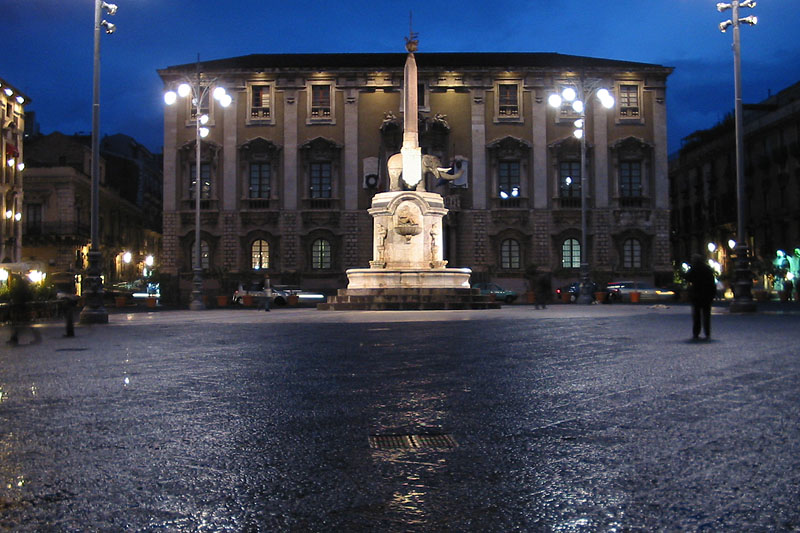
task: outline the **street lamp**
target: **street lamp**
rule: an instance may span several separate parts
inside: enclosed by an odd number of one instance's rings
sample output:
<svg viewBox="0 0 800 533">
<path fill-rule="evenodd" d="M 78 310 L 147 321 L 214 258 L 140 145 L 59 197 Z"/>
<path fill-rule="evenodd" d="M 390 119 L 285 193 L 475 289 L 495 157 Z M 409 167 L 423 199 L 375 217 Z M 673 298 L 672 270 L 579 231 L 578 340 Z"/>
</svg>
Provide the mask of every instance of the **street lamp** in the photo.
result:
<svg viewBox="0 0 800 533">
<path fill-rule="evenodd" d="M 576 303 L 591 304 L 592 298 L 591 283 L 589 277 L 587 215 L 587 203 L 588 180 L 586 164 L 586 137 L 585 133 L 586 119 L 586 107 L 590 102 L 591 96 L 595 95 L 605 109 L 611 109 L 615 103 L 614 99 L 609 90 L 601 86 L 602 80 L 596 79 L 585 79 L 581 77 L 563 88 L 561 92 L 551 94 L 548 99 L 549 105 L 557 109 L 562 109 L 564 102 L 570 103 L 572 109 L 579 117 L 573 124 L 575 128 L 573 134 L 580 142 L 581 152 L 581 227 L 580 266 L 580 290 Z"/>
<path fill-rule="evenodd" d="M 195 198 L 195 253 L 193 269 L 193 286 L 190 305 L 190 310 L 201 310 L 205 308 L 202 296 L 203 287 L 202 266 L 202 252 L 200 227 L 201 221 L 201 198 L 202 194 L 201 175 L 201 139 L 208 136 L 209 130 L 207 126 L 209 119 L 208 115 L 200 113 L 203 101 L 208 101 L 209 93 L 219 102 L 222 107 L 228 107 L 232 102 L 232 98 L 221 85 L 211 89 L 217 78 L 210 79 L 204 78 L 200 72 L 198 59 L 195 78 L 184 77 L 176 91 L 170 90 L 164 94 L 164 100 L 167 105 L 174 105 L 178 97 L 185 98 L 191 96 L 191 101 L 196 110 L 195 122 L 196 144 L 195 178 L 193 191 Z"/>
<path fill-rule="evenodd" d="M 746 195 L 744 179 L 744 167 L 741 84 L 740 24 L 755 25 L 758 20 L 756 16 L 739 17 L 739 8 L 755 8 L 756 2 L 752 0 L 734 0 L 730 3 L 719 2 L 716 6 L 718 11 L 722 12 L 728 9 L 732 9 L 732 18 L 719 24 L 719 29 L 725 33 L 729 27 L 733 27 L 734 78 L 735 90 L 735 137 L 737 192 L 737 241 L 734 251 L 735 258 L 734 281 L 734 299 L 729 308 L 729 312 L 756 312 L 756 304 L 752 296 L 752 274 L 750 270 L 749 252 L 745 230 L 745 205 Z"/>
<path fill-rule="evenodd" d="M 92 120 L 91 193 L 91 248 L 88 254 L 89 263 L 83 282 L 82 292 L 85 298 L 85 305 L 80 314 L 80 323 L 108 323 L 108 314 L 103 304 L 102 269 L 102 253 L 99 248 L 99 195 L 100 167 L 99 163 L 100 87 L 100 32 L 103 27 L 106 34 L 115 32 L 116 26 L 102 19 L 103 10 L 110 15 L 115 15 L 118 6 L 99 0 L 95 1 L 94 49 L 93 60 L 93 97 Z"/>
</svg>

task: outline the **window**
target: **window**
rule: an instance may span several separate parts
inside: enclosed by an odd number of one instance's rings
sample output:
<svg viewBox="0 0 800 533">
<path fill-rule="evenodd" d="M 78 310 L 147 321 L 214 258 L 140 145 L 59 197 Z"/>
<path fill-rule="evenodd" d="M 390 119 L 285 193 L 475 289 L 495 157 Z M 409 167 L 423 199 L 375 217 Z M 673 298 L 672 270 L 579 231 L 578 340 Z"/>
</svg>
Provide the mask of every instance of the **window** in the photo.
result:
<svg viewBox="0 0 800 533">
<path fill-rule="evenodd" d="M 629 269 L 642 268 L 641 253 L 641 244 L 639 240 L 635 239 L 626 239 L 623 244 L 623 267 Z"/>
<path fill-rule="evenodd" d="M 581 174 L 580 161 L 562 161 L 559 165 L 559 196 L 562 198 L 574 198 L 580 201 L 581 191 Z"/>
<path fill-rule="evenodd" d="M 210 163 L 201 163 L 200 171 L 201 187 L 201 199 L 209 199 L 211 196 L 211 188 L 210 167 Z M 196 170 L 196 163 L 191 163 L 190 166 L 189 191 L 189 198 L 193 200 L 195 199 Z"/>
<path fill-rule="evenodd" d="M 320 238 L 312 242 L 312 263 L 311 267 L 316 270 L 329 269 L 331 268 L 331 245 L 328 240 Z"/>
<path fill-rule="evenodd" d="M 24 232 L 27 234 L 41 234 L 42 230 L 42 204 L 36 203 L 28 203 L 24 209 L 25 217 L 25 227 Z"/>
<path fill-rule="evenodd" d="M 252 85 L 251 90 L 250 111 L 249 115 L 251 119 L 271 119 L 271 87 L 268 85 Z"/>
<path fill-rule="evenodd" d="M 208 271 L 210 263 L 209 245 L 208 245 L 207 241 L 201 241 L 201 268 Z M 193 243 L 191 250 L 191 264 L 194 265 L 196 260 L 196 243 Z"/>
<path fill-rule="evenodd" d="M 328 84 L 316 84 L 311 86 L 311 98 L 310 115 L 311 119 L 327 119 L 331 118 L 331 86 Z"/>
<path fill-rule="evenodd" d="M 331 198 L 332 183 L 331 174 L 331 162 L 319 162 L 310 164 L 310 198 Z"/>
<path fill-rule="evenodd" d="M 271 168 L 269 163 L 261 162 L 257 163 L 250 163 L 249 199 L 270 199 L 270 186 Z"/>
<path fill-rule="evenodd" d="M 620 163 L 619 167 L 620 179 L 620 195 L 624 198 L 640 197 L 642 193 L 641 161 L 626 161 Z"/>
<path fill-rule="evenodd" d="M 580 268 L 580 259 L 581 253 L 579 240 L 570 238 L 565 240 L 562 246 L 562 268 Z"/>
<path fill-rule="evenodd" d="M 520 257 L 520 246 L 519 241 L 512 239 L 504 239 L 501 244 L 501 268 L 506 269 L 519 269 L 521 264 Z"/>
<path fill-rule="evenodd" d="M 269 243 L 264 240 L 255 240 L 251 247 L 251 269 L 256 270 L 265 269 L 269 268 Z"/>
<path fill-rule="evenodd" d="M 520 161 L 500 161 L 498 164 L 498 185 L 500 197 L 504 199 L 511 197 L 518 197 L 520 192 Z"/>
<path fill-rule="evenodd" d="M 209 103 L 211 99 L 210 97 L 212 89 L 209 88 L 205 96 L 205 99 L 201 100 L 200 105 L 200 115 L 208 115 L 210 119 L 210 112 Z M 194 97 L 188 99 L 188 104 L 190 107 L 190 120 L 194 121 L 197 117 L 198 113 L 197 107 Z M 205 88 L 201 87 L 199 92 L 202 94 Z"/>
<path fill-rule="evenodd" d="M 619 87 L 619 114 L 621 118 L 640 118 L 639 86 L 634 84 L 621 84 Z"/>
<path fill-rule="evenodd" d="M 518 90 L 518 84 L 498 84 L 498 118 L 518 118 L 520 115 L 519 111 Z"/>
<path fill-rule="evenodd" d="M 427 85 L 423 82 L 418 82 L 418 95 L 417 93 L 418 100 L 418 108 L 426 110 L 428 109 L 427 92 Z"/>
</svg>

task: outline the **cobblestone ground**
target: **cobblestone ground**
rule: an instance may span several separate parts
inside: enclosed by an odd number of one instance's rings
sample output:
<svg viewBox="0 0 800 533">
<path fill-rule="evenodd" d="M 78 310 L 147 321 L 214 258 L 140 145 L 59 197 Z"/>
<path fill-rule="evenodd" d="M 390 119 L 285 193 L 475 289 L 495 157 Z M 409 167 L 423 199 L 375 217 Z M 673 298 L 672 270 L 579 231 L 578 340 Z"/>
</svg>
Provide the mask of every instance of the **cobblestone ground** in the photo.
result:
<svg viewBox="0 0 800 533">
<path fill-rule="evenodd" d="M 681 306 L 560 306 L 541 311 L 522 305 L 489 312 L 322 312 L 300 309 L 112 314 L 108 325 L 76 328 L 76 338 L 63 338 L 63 324 L 44 325 L 41 344 L 0 349 L 0 529 L 19 531 L 580 531 L 703 530 L 720 531 L 800 531 L 800 315 L 763 311 L 746 317 L 714 312 L 712 341 L 691 343 L 689 309 Z M 457 443 L 451 448 L 382 449 L 369 447 L 371 434 L 447 434 Z"/>
</svg>

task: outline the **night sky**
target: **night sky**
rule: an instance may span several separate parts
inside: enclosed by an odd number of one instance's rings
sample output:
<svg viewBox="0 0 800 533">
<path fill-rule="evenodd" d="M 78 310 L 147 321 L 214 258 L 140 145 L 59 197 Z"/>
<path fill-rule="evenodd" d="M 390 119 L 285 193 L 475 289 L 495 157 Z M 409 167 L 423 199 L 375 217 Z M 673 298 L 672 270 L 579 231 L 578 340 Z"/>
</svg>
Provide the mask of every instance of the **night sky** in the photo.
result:
<svg viewBox="0 0 800 533">
<path fill-rule="evenodd" d="M 207 60 L 259 53 L 404 52 L 404 38 L 409 32 L 409 11 L 413 11 L 414 29 L 419 35 L 421 52 L 553 52 L 659 64 L 677 69 L 668 80 L 669 151 L 678 150 L 682 138 L 696 130 L 712 127 L 733 109 L 733 77 L 732 34 L 719 32 L 718 23 L 731 17 L 729 11 L 718 13 L 713 0 L 493 0 L 357 1 L 171 0 L 118 0 L 119 12 L 108 20 L 117 25 L 117 33 L 102 37 L 101 134 L 128 133 L 156 153 L 162 149 L 162 85 L 155 70 L 169 66 Z M 0 67 L 0 76 L 27 94 L 34 101 L 26 109 L 35 111 L 43 134 L 58 130 L 66 134 L 91 131 L 91 104 L 94 0 L 2 0 L 5 52 Z M 757 8 L 741 12 L 759 16 L 759 25 L 742 27 L 743 102 L 757 102 L 800 80 L 800 0 L 759 0 Z"/>
</svg>

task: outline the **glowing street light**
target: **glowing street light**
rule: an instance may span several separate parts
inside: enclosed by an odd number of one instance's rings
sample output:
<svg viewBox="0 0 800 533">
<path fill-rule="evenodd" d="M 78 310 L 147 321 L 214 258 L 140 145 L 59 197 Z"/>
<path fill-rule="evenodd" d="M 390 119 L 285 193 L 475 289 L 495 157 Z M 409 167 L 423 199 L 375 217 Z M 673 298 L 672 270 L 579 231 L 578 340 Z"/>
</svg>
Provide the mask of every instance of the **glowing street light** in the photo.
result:
<svg viewBox="0 0 800 533">
<path fill-rule="evenodd" d="M 201 219 L 201 198 L 202 194 L 201 173 L 201 139 L 207 137 L 210 131 L 207 125 L 209 121 L 208 115 L 199 113 L 203 102 L 208 102 L 209 97 L 213 97 L 224 109 L 232 103 L 232 98 L 222 86 L 216 86 L 211 89 L 218 78 L 208 79 L 201 76 L 199 58 L 194 79 L 187 78 L 179 84 L 176 91 L 170 90 L 164 94 L 164 100 L 167 105 L 174 105 L 178 98 L 186 98 L 191 97 L 191 101 L 197 112 L 195 121 L 196 137 L 196 157 L 194 190 L 195 202 L 195 253 L 193 269 L 193 287 L 190 305 L 191 310 L 201 310 L 205 308 L 202 296 L 203 289 L 201 233 L 200 229 Z"/>
<path fill-rule="evenodd" d="M 732 9 L 732 18 L 719 24 L 719 29 L 725 33 L 729 27 L 733 28 L 734 77 L 735 93 L 735 137 L 737 189 L 737 244 L 734 250 L 735 259 L 734 282 L 734 299 L 729 308 L 730 312 L 756 312 L 756 304 L 752 295 L 752 274 L 750 270 L 749 252 L 745 230 L 745 207 L 746 194 L 744 178 L 744 168 L 741 83 L 740 24 L 754 25 L 758 22 L 755 16 L 739 17 L 739 8 L 754 8 L 757 3 L 753 0 L 734 0 L 730 3 L 720 2 L 716 4 L 717 11 L 722 12 L 728 9 Z"/>
<path fill-rule="evenodd" d="M 102 253 L 99 247 L 99 197 L 100 179 L 99 148 L 100 138 L 99 134 L 100 124 L 100 58 L 101 28 L 105 29 L 105 34 L 112 34 L 117 27 L 105 20 L 101 20 L 103 11 L 112 16 L 117 12 L 117 5 L 100 0 L 95 0 L 94 50 L 93 59 L 93 96 L 92 119 L 91 194 L 91 248 L 88 254 L 88 266 L 83 281 L 82 292 L 85 298 L 85 305 L 80 314 L 80 323 L 108 323 L 108 314 L 103 304 L 102 271 Z"/>
<path fill-rule="evenodd" d="M 553 93 L 548 98 L 548 104 L 557 109 L 561 109 L 565 102 L 570 104 L 573 111 L 580 116 L 574 123 L 573 136 L 581 141 L 581 224 L 580 269 L 581 283 L 577 303 L 589 304 L 592 302 L 591 285 L 589 278 L 588 247 L 587 212 L 588 179 L 586 168 L 586 138 L 585 134 L 586 114 L 586 108 L 592 96 L 596 96 L 603 107 L 610 110 L 615 104 L 614 98 L 608 90 L 600 85 L 601 80 L 593 79 L 585 79 L 581 77 L 562 89 L 561 93 Z M 572 183 L 571 178 L 567 178 L 567 186 Z"/>
</svg>

